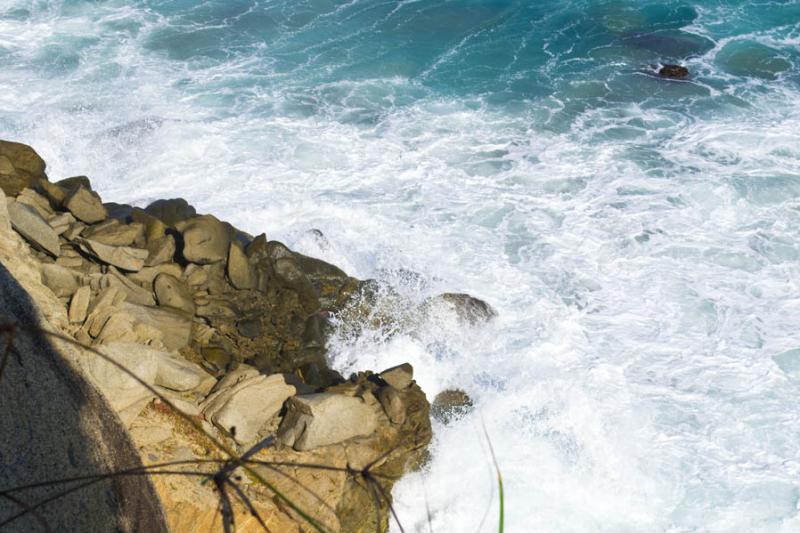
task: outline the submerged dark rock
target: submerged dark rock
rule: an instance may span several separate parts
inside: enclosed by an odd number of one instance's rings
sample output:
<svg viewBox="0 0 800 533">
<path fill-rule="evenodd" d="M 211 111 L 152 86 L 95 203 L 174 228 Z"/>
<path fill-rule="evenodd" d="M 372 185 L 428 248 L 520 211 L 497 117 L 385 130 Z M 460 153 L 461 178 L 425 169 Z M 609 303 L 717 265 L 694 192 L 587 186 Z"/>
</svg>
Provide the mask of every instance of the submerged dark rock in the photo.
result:
<svg viewBox="0 0 800 533">
<path fill-rule="evenodd" d="M 674 64 L 666 64 L 661 67 L 658 71 L 659 76 L 667 78 L 678 79 L 683 79 L 689 77 L 689 72 L 687 68 L 683 66 Z"/>
</svg>

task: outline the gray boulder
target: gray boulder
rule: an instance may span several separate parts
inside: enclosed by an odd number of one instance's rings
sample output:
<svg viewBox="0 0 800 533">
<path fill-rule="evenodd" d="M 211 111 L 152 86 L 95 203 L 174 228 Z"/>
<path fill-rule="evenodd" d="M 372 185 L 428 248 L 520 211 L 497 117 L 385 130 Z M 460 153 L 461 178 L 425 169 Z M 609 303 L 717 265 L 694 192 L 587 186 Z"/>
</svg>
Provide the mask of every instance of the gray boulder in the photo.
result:
<svg viewBox="0 0 800 533">
<path fill-rule="evenodd" d="M 175 238 L 171 235 L 165 235 L 147 240 L 148 257 L 145 263 L 146 266 L 155 266 L 172 261 L 175 256 L 176 248 Z"/>
<path fill-rule="evenodd" d="M 340 443 L 355 437 L 367 436 L 373 433 L 379 424 L 376 411 L 359 397 L 330 393 L 318 393 L 291 398 L 287 404 L 287 412 L 278 430 L 278 440 L 284 445 L 293 447 L 296 451 L 305 451 L 324 446 Z"/>
<path fill-rule="evenodd" d="M 180 222 L 196 216 L 196 210 L 184 198 L 176 198 L 174 199 L 168 199 L 158 200 L 147 206 L 143 211 L 147 214 L 158 219 L 168 226 L 175 226 Z"/>
<path fill-rule="evenodd" d="M 285 377 L 281 374 L 266 376 L 261 374 L 255 369 L 243 366 L 229 374 L 218 384 L 215 390 L 204 402 L 202 406 L 204 414 L 220 429 L 232 435 L 236 441 L 242 444 L 253 442 L 268 422 L 279 413 L 285 401 L 297 392 L 295 387 L 287 383 Z"/>
<path fill-rule="evenodd" d="M 129 302 L 125 302 L 120 305 L 120 309 L 129 314 L 137 321 L 161 332 L 163 336 L 162 341 L 164 347 L 168 350 L 179 350 L 189 344 L 192 326 L 192 316 L 180 310 L 166 307 L 154 307 L 144 306 Z"/>
<path fill-rule="evenodd" d="M 217 380 L 205 372 L 197 365 L 190 362 L 179 355 L 171 353 L 161 353 L 157 362 L 158 366 L 155 380 L 155 384 L 168 389 L 181 392 L 196 391 L 206 395 L 215 384 Z"/>
<path fill-rule="evenodd" d="M 75 275 L 73 271 L 69 269 L 56 264 L 42 264 L 41 269 L 42 281 L 47 287 L 51 289 L 56 296 L 61 297 L 67 297 L 72 295 L 78 288 L 78 283 Z"/>
<path fill-rule="evenodd" d="M 88 224 L 92 224 L 103 221 L 108 217 L 107 212 L 100 199 L 95 193 L 81 185 L 72 190 L 66 197 L 63 203 L 64 208 L 68 210 L 79 220 Z"/>
<path fill-rule="evenodd" d="M 157 363 L 158 351 L 138 344 L 128 343 L 114 343 L 98 348 L 111 362 L 95 354 L 82 360 L 82 365 L 93 383 L 101 390 L 111 406 L 121 417 L 128 427 L 154 395 L 135 378 L 131 373 L 149 385 L 155 383 L 158 367 Z"/>
<path fill-rule="evenodd" d="M 14 201 L 8 208 L 9 219 L 13 228 L 28 241 L 36 247 L 56 257 L 60 255 L 60 246 L 57 234 L 43 218 L 34 210 L 28 206 Z"/>
<path fill-rule="evenodd" d="M 461 417 L 470 412 L 474 406 L 472 399 L 463 391 L 459 389 L 449 389 L 443 391 L 436 395 L 430 409 L 431 416 L 435 419 L 445 424 Z"/>
<path fill-rule="evenodd" d="M 228 255 L 230 242 L 230 228 L 212 215 L 205 215 L 190 219 L 179 224 L 178 229 L 183 234 L 183 257 L 190 262 L 200 264 L 210 264 L 226 260 Z"/>
<path fill-rule="evenodd" d="M 444 293 L 428 300 L 426 306 L 428 311 L 437 308 L 449 310 L 455 313 L 459 320 L 467 324 L 474 325 L 490 321 L 497 316 L 497 311 L 484 301 L 466 294 L 460 293 Z"/>
<path fill-rule="evenodd" d="M 195 304 L 191 293 L 185 283 L 170 274 L 165 273 L 161 273 L 154 279 L 154 288 L 158 304 L 162 306 L 166 306 L 182 310 L 192 315 L 195 313 Z"/>
</svg>

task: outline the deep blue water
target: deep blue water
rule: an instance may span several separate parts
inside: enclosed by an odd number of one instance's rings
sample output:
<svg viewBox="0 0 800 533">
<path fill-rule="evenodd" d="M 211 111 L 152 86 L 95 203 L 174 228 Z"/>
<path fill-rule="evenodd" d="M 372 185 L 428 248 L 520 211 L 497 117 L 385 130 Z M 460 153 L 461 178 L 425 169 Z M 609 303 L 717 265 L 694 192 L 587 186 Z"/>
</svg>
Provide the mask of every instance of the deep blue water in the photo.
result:
<svg viewBox="0 0 800 533">
<path fill-rule="evenodd" d="M 424 473 L 408 477 L 394 491 L 407 530 L 427 531 L 426 500 L 437 531 L 495 531 L 496 503 L 480 419 L 486 422 L 505 475 L 508 531 L 799 531 L 800 525 L 800 88 L 800 2 L 695 2 L 410 0 L 406 1 L 174 1 L 0 0 L 0 137 L 32 143 L 46 159 L 52 179 L 87 173 L 105 199 L 139 204 L 176 194 L 253 232 L 262 232 L 338 264 L 356 276 L 381 278 L 414 301 L 442 291 L 466 291 L 485 298 L 501 312 L 494 325 L 467 329 L 445 311 L 420 333 L 390 336 L 380 331 L 332 342 L 332 363 L 343 370 L 376 368 L 411 360 L 429 396 L 447 387 L 463 387 L 477 400 L 477 414 L 436 430 L 432 463 Z M 691 73 L 686 80 L 667 80 L 654 74 L 665 63 L 682 63 Z M 327 240 L 316 239 L 310 228 L 321 228 Z"/>
</svg>

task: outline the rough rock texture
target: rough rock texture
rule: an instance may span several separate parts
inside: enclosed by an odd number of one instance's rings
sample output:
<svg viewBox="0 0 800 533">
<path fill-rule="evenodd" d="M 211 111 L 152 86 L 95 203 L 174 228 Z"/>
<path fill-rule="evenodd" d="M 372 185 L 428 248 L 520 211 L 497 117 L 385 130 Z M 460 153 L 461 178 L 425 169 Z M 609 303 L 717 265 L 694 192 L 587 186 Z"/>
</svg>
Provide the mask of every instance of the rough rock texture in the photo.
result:
<svg viewBox="0 0 800 533">
<path fill-rule="evenodd" d="M 32 188 L 38 180 L 45 178 L 45 163 L 31 147 L 20 143 L 5 141 L 0 140 L 0 186 L 5 194 L 12 197 L 17 196 L 24 188 Z"/>
<path fill-rule="evenodd" d="M 681 79 L 689 77 L 689 72 L 687 68 L 683 66 L 679 65 L 670 64 L 666 64 L 659 69 L 658 74 L 663 77 L 677 79 Z"/>
<path fill-rule="evenodd" d="M 242 444 L 252 443 L 269 421 L 279 413 L 285 401 L 297 392 L 296 388 L 286 382 L 286 378 L 280 374 L 265 376 L 252 368 L 245 370 L 243 365 L 240 370 L 230 374 L 220 382 L 218 389 L 205 400 L 203 410 L 206 417 L 222 430 L 228 433 L 238 442 Z"/>
<path fill-rule="evenodd" d="M 56 258 L 60 252 L 60 247 L 57 234 L 35 210 L 28 206 L 15 201 L 7 208 L 11 224 L 16 231 L 37 248 L 47 252 Z"/>
<path fill-rule="evenodd" d="M 182 232 L 183 242 L 182 256 L 188 261 L 199 264 L 219 263 L 227 258 L 230 240 L 230 228 L 211 215 L 204 215 L 189 219 L 178 224 L 178 229 Z"/>
<path fill-rule="evenodd" d="M 69 449 L 88 439 L 84 451 L 105 465 L 132 458 L 124 450 L 127 426 L 144 462 L 183 461 L 177 468 L 214 475 L 222 463 L 206 461 L 245 452 L 256 460 L 281 462 L 281 471 L 258 466 L 246 475 L 239 466 L 230 478 L 250 499 L 274 531 L 309 531 L 303 517 L 256 478 L 260 476 L 332 531 L 364 532 L 387 529 L 388 508 L 384 500 L 376 513 L 356 471 L 373 462 L 389 494 L 393 480 L 420 464 L 431 436 L 427 399 L 414 381 L 410 365 L 402 365 L 379 374 L 362 373 L 346 379 L 328 367 L 325 355 L 330 316 L 337 313 L 339 322 L 367 324 L 380 314 L 390 318 L 392 307 L 363 297 L 376 284 L 357 280 L 324 261 L 299 254 L 261 234 L 255 238 L 209 215 L 199 215 L 183 200 L 156 202 L 144 210 L 122 204 L 104 204 L 84 175 L 50 184 L 43 166 L 18 164 L 0 159 L 0 172 L 36 174 L 36 180 L 16 182 L 13 199 L 0 196 L 0 222 L 2 261 L 15 267 L 13 274 L 28 291 L 45 324 L 67 338 L 49 358 L 65 357 L 89 392 L 117 414 L 99 424 L 116 456 L 107 458 L 108 447 L 94 453 L 98 434 L 81 427 L 61 439 Z M 83 503 L 81 519 L 60 521 L 58 530 L 163 530 L 162 516 L 147 481 L 118 482 L 139 488 L 135 496 L 95 494 Z M 212 525 L 220 505 L 218 492 L 201 476 L 156 476 L 153 481 L 173 531 L 194 531 Z M 247 509 L 234 502 L 238 531 L 261 530 Z M 117 528 L 106 519 L 113 510 L 131 525 Z M 322 463 L 334 468 L 324 471 L 304 469 L 294 463 Z M 22 212 L 13 232 L 4 221 Z M 19 153 L 35 162 L 29 147 L 18 147 Z M 0 442 L 19 447 L 20 441 L 8 441 L 7 431 Z M 35 376 L 16 367 L 13 376 Z M 57 449 L 53 457 L 75 456 Z M 0 421 L 9 414 L 0 402 Z M 12 478 L 25 482 L 22 469 Z M 32 406 L 39 416 L 46 405 Z M 44 393 L 35 401 L 48 404 Z M 53 398 L 61 398 L 57 383 Z M 18 318 L 18 306 L 9 310 Z M 261 442 L 258 451 L 247 448 Z"/>
<path fill-rule="evenodd" d="M 37 481 L 138 467 L 141 463 L 137 453 L 120 421 L 107 402 L 76 369 L 77 361 L 90 355 L 75 345 L 46 335 L 36 330 L 19 330 L 14 337 L 15 355 L 9 358 L 0 382 L 0 456 L 3 466 L 0 470 L 0 487 L 6 488 Z M 124 477 L 103 482 L 54 500 L 40 509 L 51 531 L 167 531 L 163 512 L 149 479 L 142 477 Z M 18 324 L 58 332 L 67 322 L 63 306 L 39 280 L 38 267 L 20 238 L 0 226 L 0 325 Z M 2 528 L 11 532 L 42 531 L 42 526 L 33 515 L 28 515 Z M 61 487 L 51 486 L 18 493 L 23 501 L 32 504 L 55 494 Z M 7 500 L 0 498 L 0 522 L 19 512 L 20 508 Z M 0 333 L 5 343 L 7 333 Z"/>
<path fill-rule="evenodd" d="M 80 238 L 76 240 L 82 251 L 95 257 L 104 263 L 117 267 L 123 270 L 135 272 L 141 270 L 149 253 L 145 250 L 124 246 L 112 246 L 84 238 Z"/>
<path fill-rule="evenodd" d="M 144 211 L 148 214 L 169 226 L 173 226 L 196 215 L 196 210 L 185 199 L 179 198 L 173 199 L 157 200 L 146 207 Z"/>
<path fill-rule="evenodd" d="M 107 218 L 107 212 L 99 197 L 90 190 L 82 186 L 78 186 L 67 195 L 63 203 L 64 207 L 70 211 L 77 219 L 88 224 L 100 222 Z"/>
<path fill-rule="evenodd" d="M 441 392 L 435 396 L 430 409 L 432 418 L 446 424 L 465 415 L 473 409 L 473 401 L 465 392 L 459 389 L 450 389 Z"/>
</svg>

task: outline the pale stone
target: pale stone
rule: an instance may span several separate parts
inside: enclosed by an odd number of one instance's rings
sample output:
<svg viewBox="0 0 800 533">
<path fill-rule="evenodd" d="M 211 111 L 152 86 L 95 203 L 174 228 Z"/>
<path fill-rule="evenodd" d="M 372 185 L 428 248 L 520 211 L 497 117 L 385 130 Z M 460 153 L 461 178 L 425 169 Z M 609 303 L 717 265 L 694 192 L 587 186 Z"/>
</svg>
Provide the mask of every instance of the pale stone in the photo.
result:
<svg viewBox="0 0 800 533">
<path fill-rule="evenodd" d="M 154 289 L 159 305 L 171 307 L 182 310 L 193 315 L 195 311 L 195 306 L 192 295 L 185 284 L 180 280 L 175 277 L 165 273 L 157 275 L 154 281 Z"/>
<path fill-rule="evenodd" d="M 156 384 L 169 389 L 182 392 L 194 390 L 203 394 L 207 394 L 210 389 L 216 384 L 216 380 L 204 371 L 197 365 L 188 361 L 179 355 L 164 353 L 158 360 L 158 370 L 155 382 Z"/>
<path fill-rule="evenodd" d="M 51 289 L 56 296 L 61 297 L 70 297 L 78 288 L 78 284 L 76 278 L 75 273 L 69 269 L 57 264 L 41 264 L 42 281 L 47 287 Z"/>
<path fill-rule="evenodd" d="M 60 251 L 60 245 L 57 234 L 41 216 L 29 206 L 14 201 L 8 208 L 9 217 L 12 227 L 22 236 L 36 247 L 51 254 L 51 255 L 58 258 Z"/>
<path fill-rule="evenodd" d="M 192 316 L 182 311 L 173 308 L 144 306 L 129 302 L 124 302 L 121 306 L 122 310 L 134 317 L 136 321 L 143 323 L 161 331 L 163 335 L 162 344 L 168 350 L 178 350 L 188 345 L 190 339 L 192 324 Z"/>
<path fill-rule="evenodd" d="M 91 297 L 91 290 L 89 286 L 84 286 L 77 289 L 77 290 L 72 297 L 68 313 L 69 321 L 74 324 L 82 324 L 86 318 Z"/>
<path fill-rule="evenodd" d="M 64 207 L 70 211 L 77 219 L 88 224 L 92 224 L 103 221 L 107 218 L 107 212 L 100 199 L 97 195 L 88 189 L 81 185 L 72 190 L 67 196 L 64 201 Z"/>
<path fill-rule="evenodd" d="M 379 425 L 375 411 L 360 398 L 332 393 L 319 393 L 292 397 L 287 404 L 287 413 L 279 427 L 278 440 L 286 446 L 291 446 L 298 451 L 304 451 L 345 441 L 352 438 L 371 435 Z"/>
<path fill-rule="evenodd" d="M 279 413 L 285 401 L 296 392 L 295 387 L 287 383 L 285 377 L 280 374 L 265 376 L 249 369 L 231 377 L 227 376 L 215 388 L 215 392 L 206 399 L 202 406 L 204 414 L 218 427 L 232 436 L 241 444 L 253 442 L 267 423 Z"/>
<path fill-rule="evenodd" d="M 117 267 L 123 270 L 135 272 L 141 270 L 143 266 L 148 254 L 147 250 L 136 248 L 120 246 L 111 246 L 87 239 L 81 237 L 76 240 L 81 249 L 103 262 Z"/>
<path fill-rule="evenodd" d="M 234 287 L 241 290 L 254 288 L 256 280 L 254 268 L 250 263 L 240 243 L 233 241 L 230 246 L 227 267 L 228 277 Z"/>
<path fill-rule="evenodd" d="M 183 256 L 187 261 L 199 264 L 208 264 L 223 261 L 228 257 L 230 238 L 230 230 L 226 225 L 211 215 L 195 217 L 180 223 L 177 228 L 182 232 L 184 241 Z"/>
<path fill-rule="evenodd" d="M 408 362 L 403 364 L 390 368 L 380 373 L 379 377 L 396 389 L 403 390 L 410 386 L 413 380 L 413 367 Z"/>
</svg>

